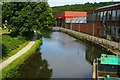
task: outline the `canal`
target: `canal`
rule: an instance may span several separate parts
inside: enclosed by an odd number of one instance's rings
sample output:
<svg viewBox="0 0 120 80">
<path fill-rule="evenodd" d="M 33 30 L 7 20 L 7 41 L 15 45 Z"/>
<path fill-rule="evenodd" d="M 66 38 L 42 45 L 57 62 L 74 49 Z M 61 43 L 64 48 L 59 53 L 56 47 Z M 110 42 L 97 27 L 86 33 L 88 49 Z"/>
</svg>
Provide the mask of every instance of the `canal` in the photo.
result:
<svg viewBox="0 0 120 80">
<path fill-rule="evenodd" d="M 92 78 L 92 65 L 93 59 L 100 57 L 100 54 L 105 52 L 102 48 L 89 42 L 84 42 L 79 40 L 64 33 L 60 32 L 54 32 L 50 33 L 50 38 L 43 38 L 43 42 L 42 46 L 41 46 L 39 51 L 37 51 L 25 62 L 24 63 L 21 67 L 19 71 L 19 75 L 18 78 Z"/>
</svg>

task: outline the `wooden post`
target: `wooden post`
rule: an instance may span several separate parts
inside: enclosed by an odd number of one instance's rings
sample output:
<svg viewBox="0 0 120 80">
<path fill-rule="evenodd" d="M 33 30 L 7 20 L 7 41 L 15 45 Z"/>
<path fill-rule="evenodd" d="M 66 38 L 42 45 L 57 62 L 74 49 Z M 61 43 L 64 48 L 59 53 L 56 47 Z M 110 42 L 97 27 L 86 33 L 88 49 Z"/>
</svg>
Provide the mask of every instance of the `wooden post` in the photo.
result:
<svg viewBox="0 0 120 80">
<path fill-rule="evenodd" d="M 93 71 L 92 76 L 94 80 L 97 78 L 97 71 L 96 73 L 97 69 L 97 64 L 94 58 L 93 65 Z"/>
</svg>

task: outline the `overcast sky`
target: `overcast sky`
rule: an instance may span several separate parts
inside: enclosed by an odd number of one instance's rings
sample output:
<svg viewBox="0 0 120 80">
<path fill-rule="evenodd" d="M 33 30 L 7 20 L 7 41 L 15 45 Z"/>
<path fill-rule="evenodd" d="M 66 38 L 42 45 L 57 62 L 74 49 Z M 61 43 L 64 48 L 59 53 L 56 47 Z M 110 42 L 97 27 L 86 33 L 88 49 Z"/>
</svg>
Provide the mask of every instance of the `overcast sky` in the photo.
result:
<svg viewBox="0 0 120 80">
<path fill-rule="evenodd" d="M 116 1 L 120 1 L 120 0 L 48 0 L 49 4 L 51 7 L 56 6 L 68 5 L 67 4 L 69 5 L 74 4 L 83 4 L 87 2 L 94 3 L 95 2 L 99 3 L 97 2 L 103 2 Z"/>
</svg>

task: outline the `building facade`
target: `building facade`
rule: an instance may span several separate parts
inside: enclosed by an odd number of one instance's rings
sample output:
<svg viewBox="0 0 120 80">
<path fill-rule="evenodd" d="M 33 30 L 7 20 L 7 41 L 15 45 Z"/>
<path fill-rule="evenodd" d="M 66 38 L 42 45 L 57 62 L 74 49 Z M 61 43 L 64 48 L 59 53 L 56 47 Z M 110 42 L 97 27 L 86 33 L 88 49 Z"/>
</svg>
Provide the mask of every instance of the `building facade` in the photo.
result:
<svg viewBox="0 0 120 80">
<path fill-rule="evenodd" d="M 87 12 L 82 12 L 70 11 L 66 11 L 62 13 L 61 13 L 57 15 L 56 14 L 57 26 L 66 28 L 69 27 L 70 24 L 72 29 L 72 24 L 75 24 L 73 23 L 77 24 L 82 23 L 86 23 L 87 21 Z"/>
<path fill-rule="evenodd" d="M 95 36 L 107 39 L 109 40 L 120 41 L 120 4 L 113 4 L 115 5 L 106 6 L 98 8 L 95 10 L 91 11 L 91 13 L 83 12 L 82 12 L 66 11 L 60 14 L 56 15 L 56 19 L 58 22 L 58 26 L 61 27 L 62 27 L 73 30 L 80 32 L 81 32 Z"/>
</svg>

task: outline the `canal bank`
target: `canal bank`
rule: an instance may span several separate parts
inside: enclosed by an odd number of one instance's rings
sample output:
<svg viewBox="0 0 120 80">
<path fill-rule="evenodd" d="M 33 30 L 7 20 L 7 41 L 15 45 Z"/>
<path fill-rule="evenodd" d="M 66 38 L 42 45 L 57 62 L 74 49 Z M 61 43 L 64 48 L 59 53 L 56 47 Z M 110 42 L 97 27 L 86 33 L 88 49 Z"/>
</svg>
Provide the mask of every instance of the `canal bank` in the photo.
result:
<svg viewBox="0 0 120 80">
<path fill-rule="evenodd" d="M 59 27 L 60 31 L 68 34 L 77 38 L 81 40 L 86 40 L 101 46 L 105 48 L 107 48 L 105 49 L 114 54 L 119 54 L 120 56 L 120 51 L 118 51 L 118 47 L 119 47 L 117 42 L 110 41 L 102 38 L 94 37 L 96 36 L 91 36 L 91 35 L 78 32 L 68 29 L 62 28 L 60 26 L 60 29 Z"/>
<path fill-rule="evenodd" d="M 30 46 L 32 47 L 28 46 L 30 49 L 25 52 L 23 52 L 19 54 L 19 51 L 18 54 L 19 55 L 16 59 L 15 57 L 14 60 L 12 59 L 14 58 L 10 58 L 13 60 L 12 62 L 9 62 L 11 63 L 7 62 L 10 63 L 3 68 L 3 65 L 2 67 L 1 71 L 0 69 L 1 73 L 1 78 L 13 78 L 17 76 L 18 75 L 18 71 L 24 62 L 31 56 L 32 56 L 32 55 L 39 47 L 42 43 L 42 38 L 38 38 L 40 39 L 37 39 L 34 41 L 29 42 L 34 45 Z M 27 49 L 27 45 L 26 48 L 24 48 L 25 51 Z M 17 54 L 16 52 L 15 56 Z M 0 64 L 4 65 L 2 63 Z M 38 35 L 39 37 L 39 32 Z"/>
</svg>

